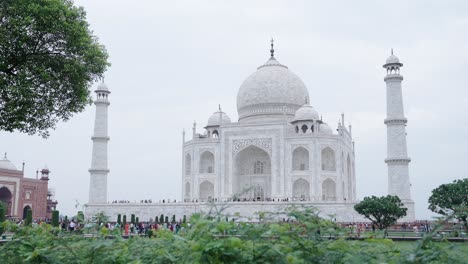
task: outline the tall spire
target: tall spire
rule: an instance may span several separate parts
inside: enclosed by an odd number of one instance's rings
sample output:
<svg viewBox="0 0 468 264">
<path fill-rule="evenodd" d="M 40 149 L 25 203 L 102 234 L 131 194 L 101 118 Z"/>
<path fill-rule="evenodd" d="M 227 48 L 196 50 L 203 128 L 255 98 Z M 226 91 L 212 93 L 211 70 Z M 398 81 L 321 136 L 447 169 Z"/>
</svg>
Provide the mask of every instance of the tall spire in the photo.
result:
<svg viewBox="0 0 468 264">
<path fill-rule="evenodd" d="M 388 195 L 397 195 L 408 209 L 407 214 L 403 221 L 414 221 L 414 203 L 411 197 L 411 187 L 409 175 L 409 164 L 411 160 L 408 156 L 407 150 L 406 131 L 407 119 L 404 114 L 402 87 L 402 83 L 403 77 L 400 73 L 400 69 L 403 65 L 393 53 L 393 49 L 391 49 L 392 55 L 388 58 L 384 67 L 387 71 L 387 75 L 384 79 L 386 84 L 387 94 L 386 102 L 387 106 L 387 116 L 383 123 L 387 126 L 387 157 L 385 161 L 388 171 Z"/>
<path fill-rule="evenodd" d="M 94 103 L 96 107 L 95 117 L 94 132 L 93 136 L 91 137 L 93 144 L 92 152 L 91 167 L 89 170 L 90 175 L 89 204 L 102 204 L 107 203 L 107 177 L 109 172 L 108 165 L 107 145 L 110 139 L 108 135 L 108 107 L 110 104 L 108 96 L 109 96 L 110 92 L 108 88 L 104 82 L 101 82 L 95 92 L 96 94 L 96 99 Z"/>
<path fill-rule="evenodd" d="M 391 48 L 391 55 L 393 55 L 393 48 Z"/>
<path fill-rule="evenodd" d="M 271 58 L 274 58 L 274 40 L 275 39 L 271 38 L 271 49 L 270 50 Z"/>
</svg>

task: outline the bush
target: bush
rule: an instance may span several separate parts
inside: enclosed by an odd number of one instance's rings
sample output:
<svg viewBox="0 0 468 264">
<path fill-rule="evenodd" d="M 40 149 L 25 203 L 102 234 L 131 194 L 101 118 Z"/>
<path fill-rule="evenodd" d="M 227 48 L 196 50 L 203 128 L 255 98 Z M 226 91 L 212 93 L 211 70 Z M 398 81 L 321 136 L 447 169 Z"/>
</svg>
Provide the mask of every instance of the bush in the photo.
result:
<svg viewBox="0 0 468 264">
<path fill-rule="evenodd" d="M 59 212 L 58 210 L 54 210 L 52 213 L 52 221 L 51 223 L 53 227 L 59 227 Z"/>
<path fill-rule="evenodd" d="M 1 201 L 0 204 L 0 235 L 2 235 L 4 231 L 3 224 L 3 223 L 5 220 L 5 206 Z"/>
<path fill-rule="evenodd" d="M 31 226 L 32 224 L 32 209 L 28 209 L 26 213 L 26 217 L 24 223 L 25 226 Z"/>
<path fill-rule="evenodd" d="M 190 219 L 191 227 L 183 229 L 177 234 L 160 228 L 154 238 L 135 237 L 131 239 L 123 239 L 119 237 L 112 239 L 105 239 L 111 232 L 103 227 L 99 232 L 100 237 L 91 239 L 76 235 L 62 236 L 54 236 L 50 225 L 43 225 L 32 228 L 18 228 L 13 222 L 9 227 L 16 230 L 15 239 L 0 246 L 0 263 L 162 263 L 449 263 L 454 264 L 463 262 L 468 252 L 463 245 L 448 245 L 444 242 L 432 243 L 430 238 L 434 233 L 415 243 L 416 247 L 398 248 L 398 244 L 386 239 L 372 239 L 361 241 L 350 241 L 342 239 L 324 239 L 316 234 L 318 230 L 339 229 L 334 223 L 319 218 L 313 210 L 295 210 L 287 212 L 289 220 L 294 218 L 294 222 L 283 222 L 237 223 L 233 221 L 212 221 L 219 216 L 192 215 Z M 151 230 L 147 235 L 154 235 Z M 265 220 L 270 216 L 265 215 Z"/>
<path fill-rule="evenodd" d="M 118 214 L 117 218 L 117 222 L 119 225 L 120 227 L 121 223 L 121 214 Z"/>
</svg>

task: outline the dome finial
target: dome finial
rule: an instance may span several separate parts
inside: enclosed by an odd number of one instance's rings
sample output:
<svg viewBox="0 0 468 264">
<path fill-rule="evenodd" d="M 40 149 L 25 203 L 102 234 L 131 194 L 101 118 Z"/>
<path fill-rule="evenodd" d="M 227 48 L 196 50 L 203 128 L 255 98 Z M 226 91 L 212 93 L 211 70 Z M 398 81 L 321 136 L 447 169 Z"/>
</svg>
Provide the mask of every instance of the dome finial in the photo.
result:
<svg viewBox="0 0 468 264">
<path fill-rule="evenodd" d="M 271 38 L 271 49 L 270 50 L 271 58 L 274 58 L 274 40 L 275 39 Z"/>
<path fill-rule="evenodd" d="M 221 113 L 222 109 L 221 111 L 221 105 L 219 103 L 218 108 Z"/>
<path fill-rule="evenodd" d="M 394 55 L 393 50 L 393 48 L 391 48 L 391 55 Z"/>
<path fill-rule="evenodd" d="M 5 152 L 4 155 L 4 159 L 7 159 L 7 152 Z"/>
</svg>

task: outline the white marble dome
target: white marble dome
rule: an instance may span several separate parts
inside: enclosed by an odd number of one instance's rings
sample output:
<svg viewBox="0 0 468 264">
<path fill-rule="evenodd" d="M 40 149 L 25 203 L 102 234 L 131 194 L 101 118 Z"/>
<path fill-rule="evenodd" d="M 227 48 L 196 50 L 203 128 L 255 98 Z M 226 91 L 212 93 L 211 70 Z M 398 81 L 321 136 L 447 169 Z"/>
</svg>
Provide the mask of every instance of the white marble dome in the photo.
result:
<svg viewBox="0 0 468 264">
<path fill-rule="evenodd" d="M 272 56 L 265 64 L 261 66 L 242 83 L 238 92 L 237 99 L 237 107 L 240 121 L 245 118 L 263 116 L 279 116 L 284 114 L 293 115 L 297 109 L 302 106 L 306 97 L 308 97 L 308 91 L 302 80 L 285 66 L 281 64 Z"/>
<path fill-rule="evenodd" d="M 96 90 L 97 91 L 109 91 L 108 86 L 103 82 L 101 82 Z"/>
<path fill-rule="evenodd" d="M 319 120 L 319 115 L 317 111 L 310 105 L 309 104 L 305 104 L 295 112 L 295 116 L 294 117 L 293 122 L 298 121 L 306 121 Z"/>
<path fill-rule="evenodd" d="M 231 123 L 231 120 L 228 115 L 220 110 L 216 111 L 218 112 L 214 112 L 208 120 L 206 127 L 215 126 L 219 126 L 220 124 L 220 113 L 221 115 L 221 120 L 223 124 Z"/>
<path fill-rule="evenodd" d="M 17 170 L 16 166 L 10 161 L 7 158 L 5 154 L 5 157 L 1 160 L 0 161 L 0 169 L 15 170 Z"/>
<path fill-rule="evenodd" d="M 392 54 L 392 55 L 387 58 L 386 63 L 387 64 L 400 64 L 400 62 L 397 56 L 396 56 Z"/>
<path fill-rule="evenodd" d="M 320 125 L 320 133 L 332 135 L 330 134 L 333 134 L 333 131 L 327 123 L 323 123 L 321 124 Z"/>
</svg>

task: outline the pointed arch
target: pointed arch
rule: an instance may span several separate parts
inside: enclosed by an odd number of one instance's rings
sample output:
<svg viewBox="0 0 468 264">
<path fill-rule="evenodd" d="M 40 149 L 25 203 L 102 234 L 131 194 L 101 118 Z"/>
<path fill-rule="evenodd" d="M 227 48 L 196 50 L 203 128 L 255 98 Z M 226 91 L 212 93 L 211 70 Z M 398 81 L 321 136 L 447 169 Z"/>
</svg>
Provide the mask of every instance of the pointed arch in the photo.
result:
<svg viewBox="0 0 468 264">
<path fill-rule="evenodd" d="M 268 153 L 264 150 L 254 145 L 250 145 L 236 154 L 234 164 L 233 187 L 232 189 L 234 194 L 238 194 L 243 199 L 258 199 L 258 197 L 262 197 L 261 199 L 270 197 L 271 189 L 271 159 Z"/>
<path fill-rule="evenodd" d="M 191 173 L 191 156 L 188 152 L 185 156 L 185 175 L 190 175 Z"/>
<path fill-rule="evenodd" d="M 185 198 L 190 198 L 191 189 L 190 188 L 190 183 L 188 182 L 186 182 L 185 187 Z"/>
<path fill-rule="evenodd" d="M 200 160 L 199 173 L 214 173 L 214 155 L 212 152 L 208 151 L 204 151 L 200 157 Z"/>
<path fill-rule="evenodd" d="M 4 186 L 0 188 L 0 201 L 4 203 L 6 206 L 5 211 L 6 215 L 13 215 L 12 212 L 12 199 L 13 197 L 12 192 L 6 187 Z"/>
<path fill-rule="evenodd" d="M 298 147 L 294 149 L 292 156 L 292 170 L 295 171 L 304 171 L 309 170 L 309 154 L 308 150 L 303 147 Z"/>
<path fill-rule="evenodd" d="M 309 200 L 310 198 L 310 187 L 309 182 L 303 179 L 298 179 L 294 182 L 293 187 L 293 198 L 299 199 L 302 200 Z"/>
<path fill-rule="evenodd" d="M 336 199 L 336 186 L 335 182 L 331 179 L 327 178 L 329 179 L 324 180 L 322 184 L 322 200 L 329 201 L 335 201 Z"/>
<path fill-rule="evenodd" d="M 32 210 L 30 206 L 28 205 L 24 207 L 23 210 L 23 218 L 21 219 L 26 219 L 27 215 L 27 212 L 30 210 Z"/>
<path fill-rule="evenodd" d="M 199 191 L 199 195 L 200 201 L 210 201 L 213 199 L 214 195 L 214 184 L 208 181 L 204 181 L 200 184 Z"/>
<path fill-rule="evenodd" d="M 347 161 L 346 163 L 347 169 L 347 173 L 348 191 L 348 199 L 352 201 L 353 187 L 352 170 L 350 157 L 348 153 L 347 157 Z"/>
<path fill-rule="evenodd" d="M 329 147 L 325 147 L 327 148 L 322 149 L 321 153 L 322 165 L 322 170 L 327 171 L 336 171 L 336 165 L 335 152 Z"/>
</svg>

